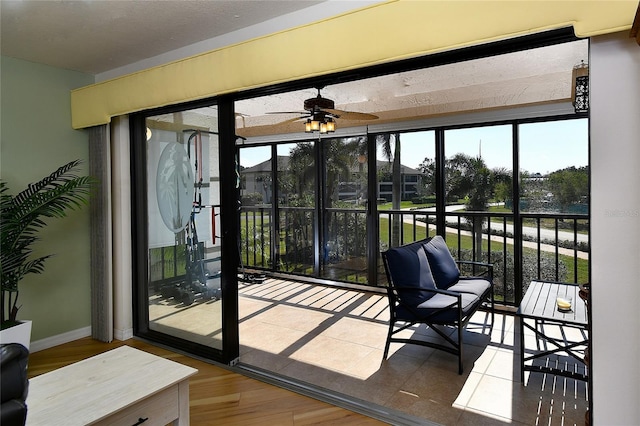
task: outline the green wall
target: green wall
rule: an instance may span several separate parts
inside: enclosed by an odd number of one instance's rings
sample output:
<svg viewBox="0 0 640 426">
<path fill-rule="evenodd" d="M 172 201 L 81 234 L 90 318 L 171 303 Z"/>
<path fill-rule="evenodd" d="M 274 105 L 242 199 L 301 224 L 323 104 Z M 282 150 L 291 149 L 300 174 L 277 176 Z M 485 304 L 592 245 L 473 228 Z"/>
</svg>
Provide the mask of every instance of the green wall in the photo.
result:
<svg viewBox="0 0 640 426">
<path fill-rule="evenodd" d="M 0 60 L 0 176 L 8 185 L 12 194 L 22 190 L 28 183 L 46 176 L 63 164 L 75 159 L 84 161 L 82 173 L 88 173 L 88 139 L 86 131 L 79 131 L 71 129 L 70 90 L 94 83 L 94 76 L 2 56 Z M 32 342 L 38 340 L 90 326 L 91 321 L 90 302 L 90 235 L 89 210 L 86 206 L 82 211 L 73 211 L 65 218 L 52 220 L 42 234 L 42 240 L 35 246 L 37 254 L 55 253 L 54 257 L 46 261 L 44 273 L 40 275 L 32 274 L 23 279 L 20 285 L 19 305 L 22 304 L 17 319 L 33 319 Z"/>
</svg>

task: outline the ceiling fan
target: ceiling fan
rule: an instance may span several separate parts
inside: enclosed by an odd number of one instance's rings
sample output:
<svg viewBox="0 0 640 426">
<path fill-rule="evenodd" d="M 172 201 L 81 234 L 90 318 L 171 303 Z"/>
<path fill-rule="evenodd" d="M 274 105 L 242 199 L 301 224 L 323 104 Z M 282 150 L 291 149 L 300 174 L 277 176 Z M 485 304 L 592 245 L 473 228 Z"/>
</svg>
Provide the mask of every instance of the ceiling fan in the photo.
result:
<svg viewBox="0 0 640 426">
<path fill-rule="evenodd" d="M 304 100 L 303 106 L 305 111 L 290 111 L 268 112 L 268 114 L 299 114 L 301 116 L 284 121 L 280 124 L 305 120 L 305 131 L 309 133 L 316 131 L 323 133 L 329 133 L 334 132 L 336 128 L 335 119 L 358 120 L 373 120 L 378 119 L 378 116 L 372 114 L 335 109 L 335 104 L 333 100 L 322 97 L 320 93 L 321 87 L 316 87 L 318 93 L 316 97 Z"/>
</svg>

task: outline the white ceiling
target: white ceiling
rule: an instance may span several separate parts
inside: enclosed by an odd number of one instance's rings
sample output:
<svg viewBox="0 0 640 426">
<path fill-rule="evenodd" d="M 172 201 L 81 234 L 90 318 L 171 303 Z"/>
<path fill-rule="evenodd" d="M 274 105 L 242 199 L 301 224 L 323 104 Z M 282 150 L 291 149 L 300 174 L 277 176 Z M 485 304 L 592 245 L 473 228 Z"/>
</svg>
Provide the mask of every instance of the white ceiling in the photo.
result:
<svg viewBox="0 0 640 426">
<path fill-rule="evenodd" d="M 381 1 L 376 0 L 125 0 L 0 0 L 1 55 L 96 75 L 98 81 L 157 65 L 237 42 L 317 20 Z M 374 122 L 349 122 L 340 118 L 338 128 L 418 119 L 465 112 L 491 110 L 566 101 L 570 97 L 572 68 L 582 60 L 587 61 L 587 41 L 554 46 L 370 79 L 365 81 L 326 86 L 321 94 L 335 101 L 337 109 L 377 114 L 380 118 Z M 298 132 L 302 124 L 298 122 L 283 123 L 297 115 L 273 115 L 266 112 L 302 110 L 304 99 L 316 96 L 314 88 L 237 102 L 238 134 L 252 136 Z"/>
<path fill-rule="evenodd" d="M 328 86 L 322 89 L 322 95 L 335 101 L 336 109 L 375 114 L 380 119 L 371 121 L 351 121 L 340 119 L 336 122 L 339 128 L 386 124 L 401 121 L 412 121 L 447 115 L 567 102 L 571 96 L 572 74 L 573 67 L 583 61 L 588 62 L 588 40 L 555 45 L 462 62 Z M 237 133 L 244 137 L 291 133 L 302 130 L 303 123 L 289 121 L 297 114 L 265 114 L 276 111 L 302 111 L 304 99 L 315 97 L 317 91 L 311 88 L 236 102 L 237 124 Z"/>
<path fill-rule="evenodd" d="M 227 34 L 305 9 L 326 1 L 320 0 L 128 0 L 0 0 L 1 54 L 7 56 L 91 74 L 98 74 L 203 41 Z M 300 25 L 295 16 L 288 26 Z M 350 7 L 358 6 L 358 2 L 349 1 Z M 321 19 L 314 14 L 308 18 Z"/>
</svg>

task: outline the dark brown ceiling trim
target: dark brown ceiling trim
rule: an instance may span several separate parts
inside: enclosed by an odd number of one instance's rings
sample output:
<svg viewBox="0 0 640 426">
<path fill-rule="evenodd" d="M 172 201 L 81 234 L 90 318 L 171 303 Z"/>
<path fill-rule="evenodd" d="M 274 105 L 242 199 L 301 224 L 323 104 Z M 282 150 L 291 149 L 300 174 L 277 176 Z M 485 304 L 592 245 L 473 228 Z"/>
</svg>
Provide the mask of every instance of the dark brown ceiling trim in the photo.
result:
<svg viewBox="0 0 640 426">
<path fill-rule="evenodd" d="M 640 4 L 639 2 L 638 8 L 636 12 L 635 18 L 630 32 L 630 37 L 635 38 L 636 42 L 640 45 Z"/>
</svg>

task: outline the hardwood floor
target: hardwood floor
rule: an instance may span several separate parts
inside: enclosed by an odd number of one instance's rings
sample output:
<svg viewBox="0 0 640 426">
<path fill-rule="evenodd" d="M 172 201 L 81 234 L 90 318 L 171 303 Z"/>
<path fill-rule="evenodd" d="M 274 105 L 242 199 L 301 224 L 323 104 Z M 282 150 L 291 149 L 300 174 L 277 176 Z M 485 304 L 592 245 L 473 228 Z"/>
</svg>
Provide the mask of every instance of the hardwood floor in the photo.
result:
<svg viewBox="0 0 640 426">
<path fill-rule="evenodd" d="M 109 343 L 102 343 L 90 338 L 86 338 L 31 354 L 29 360 L 29 378 L 33 377 L 120 346 L 125 344 L 195 368 L 200 371 L 190 379 L 190 416 L 192 425 L 262 425 L 266 424 L 279 425 L 339 424 L 344 425 L 383 425 L 380 421 L 250 378 L 223 368 L 137 340 L 120 341 Z"/>
</svg>

